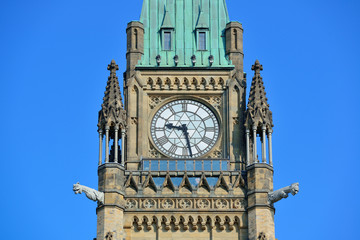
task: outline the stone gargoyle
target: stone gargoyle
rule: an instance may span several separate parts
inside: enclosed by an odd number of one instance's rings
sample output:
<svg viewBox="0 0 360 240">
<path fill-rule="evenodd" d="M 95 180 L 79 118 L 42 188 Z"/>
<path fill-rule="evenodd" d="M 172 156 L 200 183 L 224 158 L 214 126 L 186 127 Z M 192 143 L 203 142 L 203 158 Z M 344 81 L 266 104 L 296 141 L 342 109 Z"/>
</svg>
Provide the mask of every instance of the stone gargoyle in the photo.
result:
<svg viewBox="0 0 360 240">
<path fill-rule="evenodd" d="M 99 203 L 103 204 L 104 202 L 104 193 L 96 190 L 79 184 L 79 182 L 73 185 L 73 190 L 75 193 L 76 194 L 80 194 L 83 192 L 84 192 L 87 198 L 91 200 L 96 201 Z"/>
<path fill-rule="evenodd" d="M 292 185 L 280 189 L 269 193 L 268 196 L 269 203 L 272 204 L 279 201 L 284 198 L 287 198 L 290 192 L 293 196 L 296 195 L 299 191 L 299 183 L 293 183 Z"/>
</svg>

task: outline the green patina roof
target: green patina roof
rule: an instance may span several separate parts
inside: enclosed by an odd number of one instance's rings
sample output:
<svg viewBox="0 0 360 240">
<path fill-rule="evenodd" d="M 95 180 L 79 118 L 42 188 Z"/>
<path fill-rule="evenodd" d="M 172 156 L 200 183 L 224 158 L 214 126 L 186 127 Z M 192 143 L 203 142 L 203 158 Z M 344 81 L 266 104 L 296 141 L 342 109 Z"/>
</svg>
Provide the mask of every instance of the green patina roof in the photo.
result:
<svg viewBox="0 0 360 240">
<path fill-rule="evenodd" d="M 191 58 L 194 54 L 196 57 L 195 67 L 210 67 L 209 56 L 211 55 L 215 58 L 212 67 L 228 67 L 233 65 L 229 62 L 225 55 L 225 28 L 229 20 L 226 4 L 225 0 L 144 0 L 140 21 L 144 26 L 144 54 L 138 65 L 145 67 L 158 66 L 156 56 L 161 55 L 160 67 L 171 67 L 175 66 L 173 57 L 177 54 L 179 61 L 177 67 L 192 67 L 193 65 Z M 172 31 L 172 49 L 169 51 L 162 50 L 162 32 L 166 29 Z M 207 31 L 207 50 L 197 50 L 197 31 Z"/>
</svg>

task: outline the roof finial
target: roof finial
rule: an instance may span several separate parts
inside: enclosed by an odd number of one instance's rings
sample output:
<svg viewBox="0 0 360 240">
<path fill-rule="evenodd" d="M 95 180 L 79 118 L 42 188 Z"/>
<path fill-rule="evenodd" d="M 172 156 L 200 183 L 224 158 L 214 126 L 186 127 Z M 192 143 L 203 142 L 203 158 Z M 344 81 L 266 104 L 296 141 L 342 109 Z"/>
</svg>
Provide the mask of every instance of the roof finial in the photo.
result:
<svg viewBox="0 0 360 240">
<path fill-rule="evenodd" d="M 254 65 L 252 65 L 252 70 L 256 71 L 255 72 L 255 77 L 260 76 L 260 71 L 264 70 L 263 69 L 263 67 L 260 63 L 259 60 L 256 60 Z"/>
<path fill-rule="evenodd" d="M 119 70 L 119 67 L 116 63 L 114 59 L 113 59 L 109 65 L 108 64 L 107 70 L 110 70 L 110 77 L 115 77 L 116 75 L 116 71 Z"/>
</svg>

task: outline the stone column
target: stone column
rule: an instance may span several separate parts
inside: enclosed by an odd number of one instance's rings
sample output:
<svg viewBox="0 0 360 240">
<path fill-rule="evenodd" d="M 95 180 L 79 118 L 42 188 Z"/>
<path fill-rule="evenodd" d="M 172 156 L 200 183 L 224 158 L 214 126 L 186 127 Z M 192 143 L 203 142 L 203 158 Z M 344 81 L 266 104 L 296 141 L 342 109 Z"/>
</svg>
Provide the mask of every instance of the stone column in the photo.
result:
<svg viewBox="0 0 360 240">
<path fill-rule="evenodd" d="M 105 129 L 106 131 L 106 135 L 105 139 L 106 137 L 105 142 L 106 140 L 105 147 L 105 163 L 108 163 L 109 161 L 109 131 L 110 127 L 108 126 L 107 125 Z"/>
<path fill-rule="evenodd" d="M 269 129 L 268 134 L 268 140 L 269 156 L 269 163 L 272 167 L 273 164 L 272 159 L 272 129 Z"/>
<path fill-rule="evenodd" d="M 246 129 L 246 163 L 248 167 L 250 164 L 250 148 L 249 144 L 250 140 L 249 137 L 250 139 L 249 133 L 250 135 L 250 130 L 248 129 Z"/>
<path fill-rule="evenodd" d="M 257 143 L 256 134 L 257 136 L 256 132 L 257 128 L 256 130 L 256 126 L 253 126 L 253 163 L 257 163 L 258 162 L 257 155 Z"/>
<path fill-rule="evenodd" d="M 118 161 L 118 131 L 119 127 L 117 126 L 115 126 L 115 132 L 114 147 L 114 162 L 117 163 Z"/>
<path fill-rule="evenodd" d="M 266 163 L 266 127 L 264 124 L 262 127 L 262 163 Z"/>
<path fill-rule="evenodd" d="M 125 159 L 125 129 L 121 129 L 121 140 L 122 138 L 121 143 L 121 164 L 124 165 Z"/>
<path fill-rule="evenodd" d="M 103 153 L 102 147 L 103 149 L 103 143 L 102 141 L 103 137 L 103 133 L 101 128 L 99 131 L 99 165 L 103 164 L 102 163 L 102 151 Z"/>
</svg>

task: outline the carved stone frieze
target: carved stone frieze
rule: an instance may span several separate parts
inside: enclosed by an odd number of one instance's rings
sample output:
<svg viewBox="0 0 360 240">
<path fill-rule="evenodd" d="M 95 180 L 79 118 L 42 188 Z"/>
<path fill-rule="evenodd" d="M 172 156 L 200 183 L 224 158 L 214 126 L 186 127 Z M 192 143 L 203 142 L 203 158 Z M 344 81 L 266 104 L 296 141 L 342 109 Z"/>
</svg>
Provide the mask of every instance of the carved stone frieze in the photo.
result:
<svg viewBox="0 0 360 240">
<path fill-rule="evenodd" d="M 239 198 L 234 199 L 214 198 L 216 199 L 208 198 L 198 198 L 200 199 L 192 198 L 160 198 L 156 199 L 150 198 L 142 199 L 132 198 L 126 200 L 126 210 L 130 211 L 137 210 L 151 210 L 158 209 L 178 211 L 187 210 L 193 211 L 194 210 L 227 210 L 225 211 L 234 210 L 240 210 L 244 211 L 246 208 L 246 201 L 244 198 L 238 199 Z"/>
<path fill-rule="evenodd" d="M 224 209 L 228 208 L 228 201 L 224 199 L 217 199 L 215 202 L 215 204 L 216 208 L 220 209 Z"/>
<path fill-rule="evenodd" d="M 179 202 L 179 207 L 183 209 L 188 209 L 192 208 L 192 201 L 188 199 L 181 199 Z"/>
<path fill-rule="evenodd" d="M 246 207 L 246 203 L 245 199 L 237 199 L 233 201 L 233 207 L 236 209 L 245 209 Z"/>
<path fill-rule="evenodd" d="M 206 209 L 210 207 L 210 201 L 207 199 L 200 199 L 197 201 L 197 205 L 199 209 Z"/>
<path fill-rule="evenodd" d="M 135 209 L 137 206 L 137 201 L 133 199 L 129 199 L 127 200 L 126 201 L 126 209 Z"/>
<path fill-rule="evenodd" d="M 239 227 L 243 225 L 240 217 L 226 214 L 223 214 L 215 216 L 211 216 L 199 214 L 194 213 L 190 215 L 186 214 L 163 214 L 163 213 L 159 215 L 149 214 L 138 214 L 134 216 L 132 221 L 130 225 L 138 230 L 142 230 L 144 225 L 149 231 L 150 229 L 163 227 L 166 231 L 172 229 L 176 231 L 188 230 L 191 226 L 192 230 L 196 230 L 198 227 L 202 230 L 205 230 L 206 228 L 223 230 L 226 228 L 231 231 L 233 231 L 235 225 L 239 226 Z"/>
<path fill-rule="evenodd" d="M 156 202 L 152 199 L 147 199 L 143 201 L 143 207 L 146 209 L 152 209 L 156 208 Z"/>
<path fill-rule="evenodd" d="M 144 90 L 221 90 L 226 88 L 226 82 L 223 77 L 185 77 L 187 76 L 181 77 L 165 77 L 153 76 L 147 78 L 147 83 L 145 87 L 144 85 Z"/>
<path fill-rule="evenodd" d="M 161 203 L 162 207 L 162 208 L 166 209 L 170 209 L 174 208 L 175 204 L 174 200 L 170 199 L 164 199 L 164 201 L 163 199 Z"/>
</svg>

